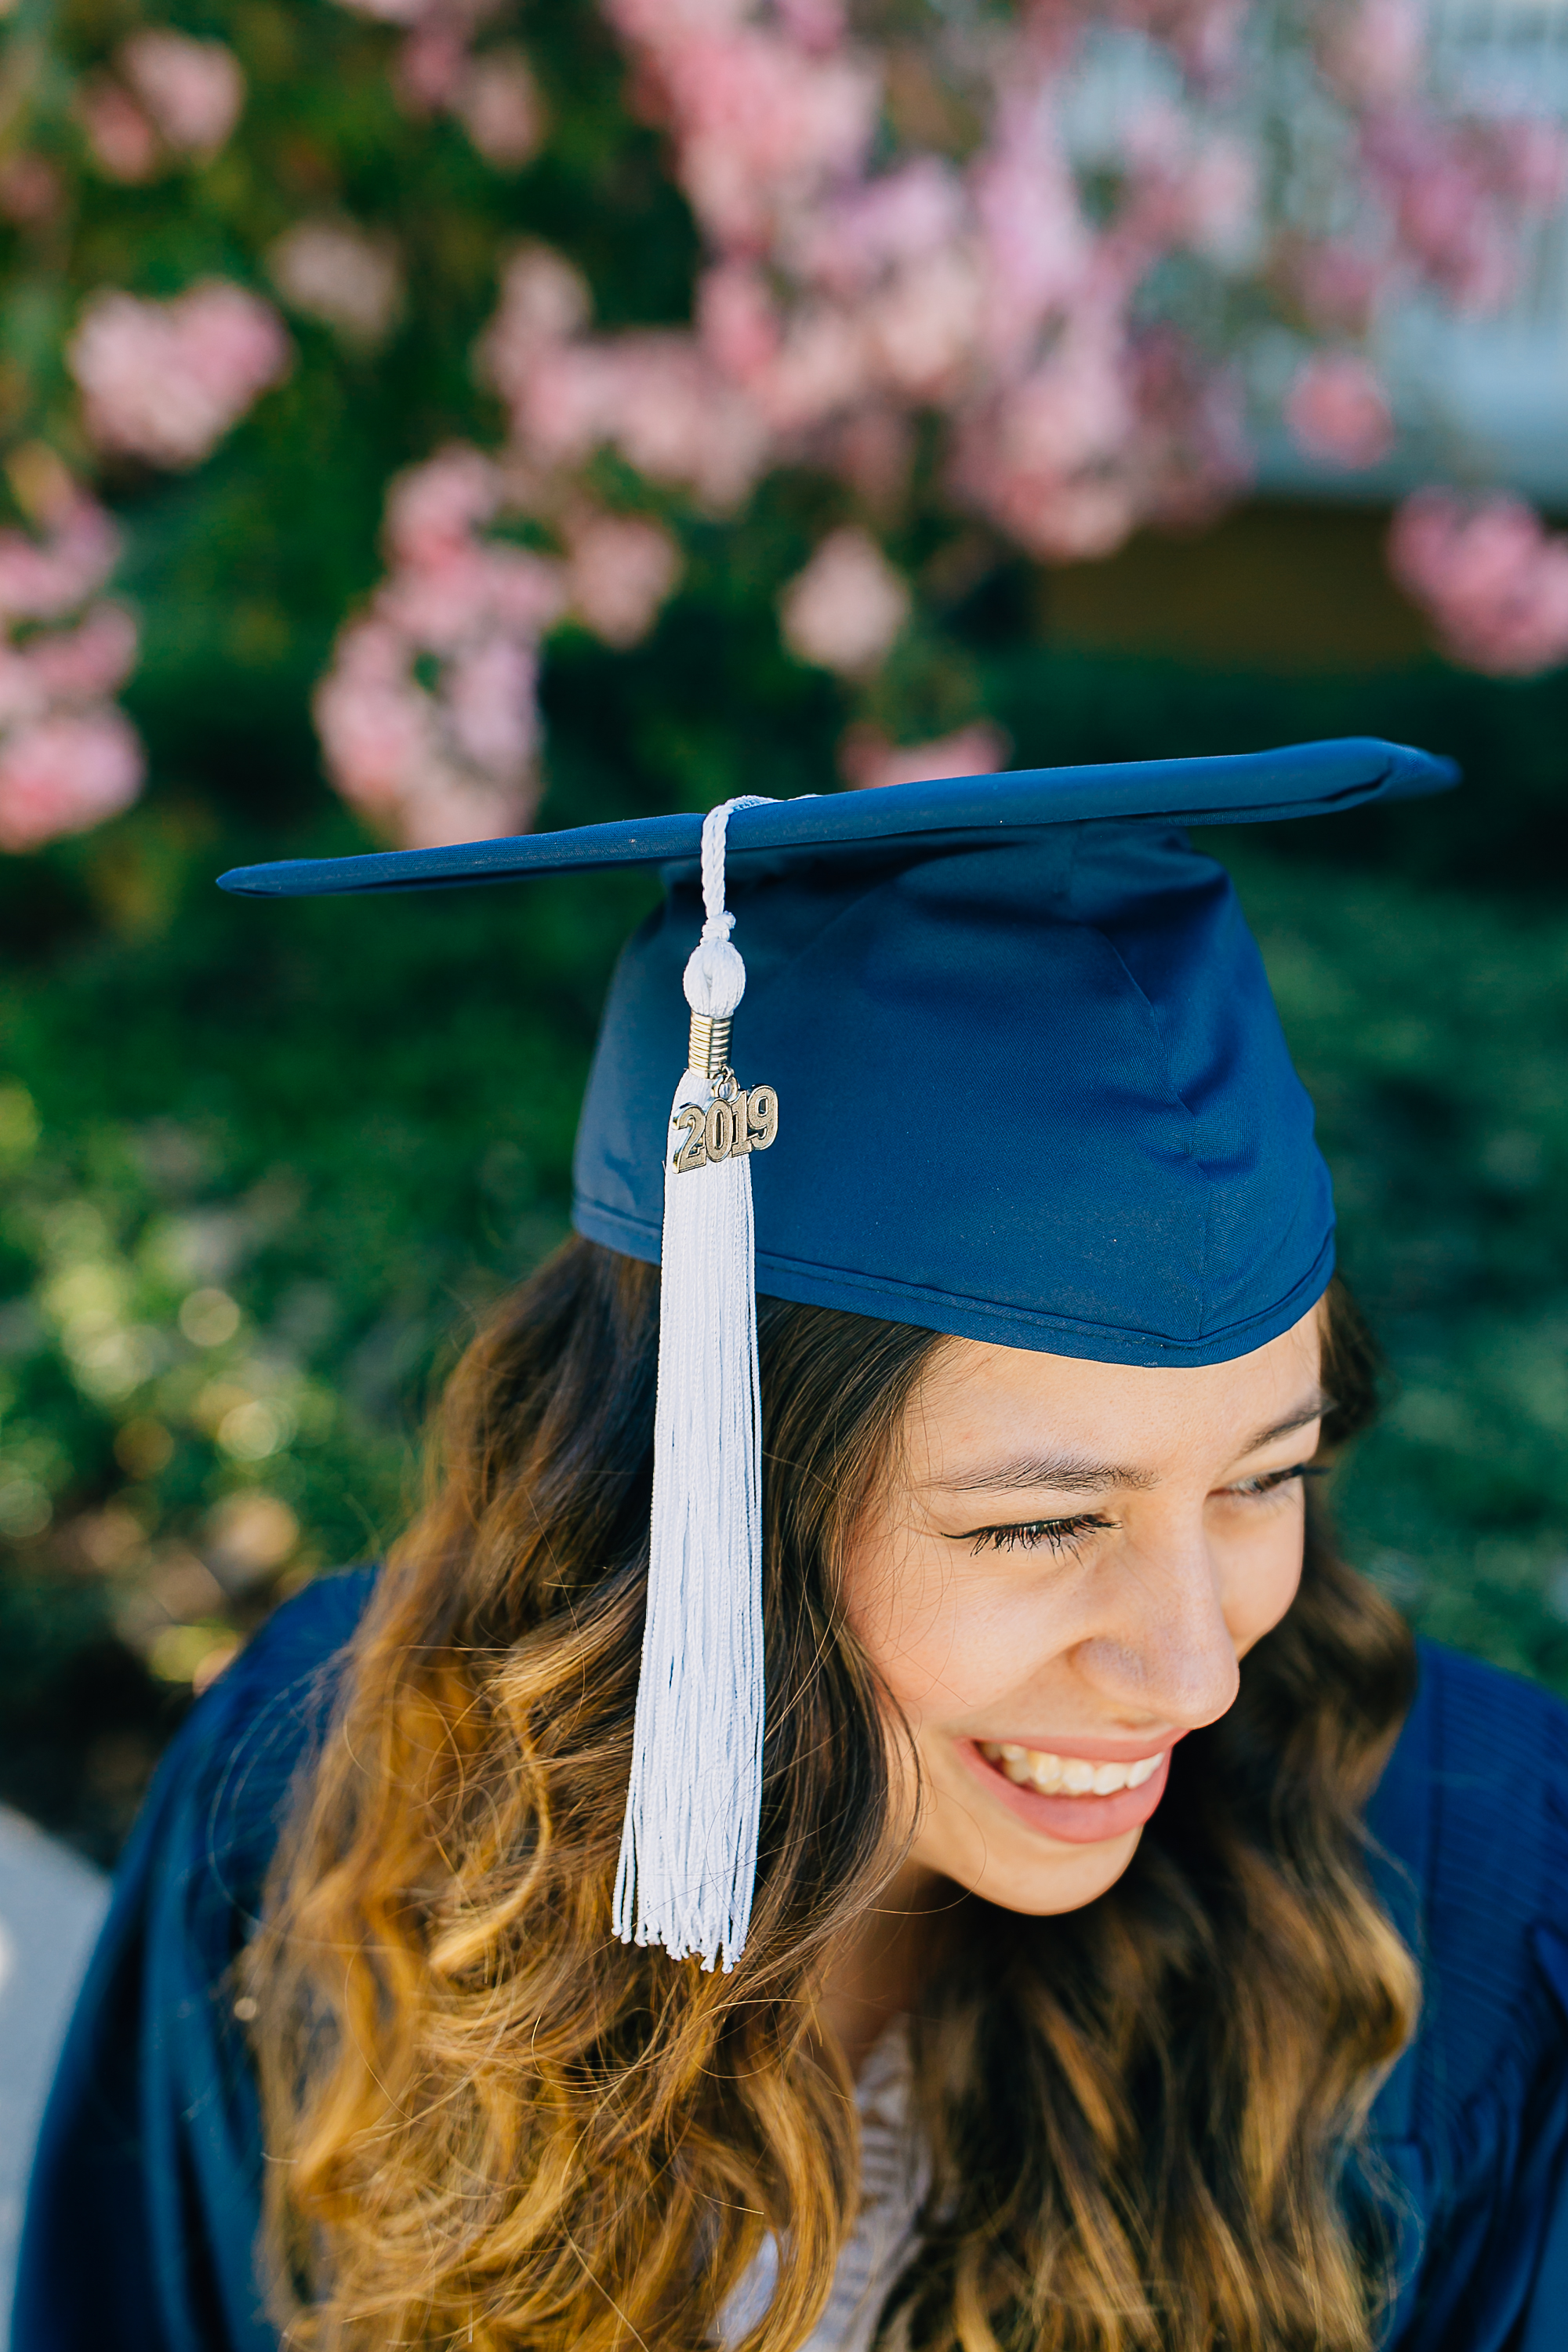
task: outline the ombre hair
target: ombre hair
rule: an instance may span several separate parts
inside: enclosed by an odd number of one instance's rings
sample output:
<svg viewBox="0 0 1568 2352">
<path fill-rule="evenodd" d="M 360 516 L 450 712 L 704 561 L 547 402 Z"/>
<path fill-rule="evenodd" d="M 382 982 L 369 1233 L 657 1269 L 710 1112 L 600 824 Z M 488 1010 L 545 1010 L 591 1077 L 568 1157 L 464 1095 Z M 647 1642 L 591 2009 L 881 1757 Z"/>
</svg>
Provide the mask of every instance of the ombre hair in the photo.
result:
<svg viewBox="0 0 1568 2352">
<path fill-rule="evenodd" d="M 658 1321 L 658 1270 L 574 1240 L 504 1304 L 449 1381 L 426 1508 L 391 1555 L 348 1656 L 333 1732 L 302 1785 L 246 1969 L 268 2140 L 267 2256 L 285 2341 L 318 2352 L 472 2345 L 477 2352 L 696 2352 L 769 2234 L 777 2249 L 777 2290 L 748 2352 L 798 2347 L 823 2306 L 858 2201 L 852 2085 L 816 2011 L 826 1961 L 886 1881 L 897 1841 L 883 1705 L 841 1608 L 842 1569 L 858 1515 L 896 1464 L 904 1411 L 940 1337 L 824 1309 L 762 1300 L 768 1710 L 761 1868 L 748 1948 L 729 1976 L 615 1941 L 610 1909 L 630 1750 L 646 1574 Z M 1243 1662 L 1237 1705 L 1174 1751 L 1169 1790 L 1121 1880 L 1079 1912 L 1026 1918 L 966 1895 L 951 1915 L 912 2033 L 917 2114 L 933 2164 L 918 2251 L 887 2299 L 880 2342 L 978 2352 L 1371 2352 L 1384 2292 L 1384 2235 L 1363 2130 L 1374 2092 L 1414 2027 L 1415 1970 L 1369 1884 L 1362 1813 L 1410 1699 L 1413 1650 L 1399 1619 L 1340 1559 L 1310 1502 L 1303 1582 L 1289 1615 Z M 1336 1287 L 1323 1318 L 1331 1451 L 1371 1416 L 1373 1365 L 1355 1311 Z"/>
</svg>

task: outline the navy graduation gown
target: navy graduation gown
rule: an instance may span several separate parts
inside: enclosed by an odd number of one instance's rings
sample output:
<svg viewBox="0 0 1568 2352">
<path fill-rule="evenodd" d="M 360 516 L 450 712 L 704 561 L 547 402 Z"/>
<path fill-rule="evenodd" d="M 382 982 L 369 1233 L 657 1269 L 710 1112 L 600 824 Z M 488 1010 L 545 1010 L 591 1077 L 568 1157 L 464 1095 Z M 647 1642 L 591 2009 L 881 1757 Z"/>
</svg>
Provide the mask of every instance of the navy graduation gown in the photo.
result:
<svg viewBox="0 0 1568 2352">
<path fill-rule="evenodd" d="M 256 2091 L 234 2006 L 233 1963 L 257 1916 L 264 1876 L 294 1776 L 312 1753 L 332 1704 L 333 1661 L 356 1622 L 371 1584 L 368 1571 L 320 1580 L 282 1609 L 196 1707 L 165 1760 L 119 1874 L 116 1895 L 66 2043 L 38 2145 L 21 2252 L 12 2352 L 278 2352 L 255 2269 L 261 2163 Z M 1563 2352 L 1568 2346 L 1568 1712 L 1530 1685 L 1423 1644 L 1419 1694 L 1371 1810 L 1381 1891 L 1422 1963 L 1426 1991 L 1420 2033 L 1386 2084 L 1373 2117 L 1379 2155 L 1405 2190 L 1399 2297 L 1384 2338 L 1388 2352 Z"/>
</svg>

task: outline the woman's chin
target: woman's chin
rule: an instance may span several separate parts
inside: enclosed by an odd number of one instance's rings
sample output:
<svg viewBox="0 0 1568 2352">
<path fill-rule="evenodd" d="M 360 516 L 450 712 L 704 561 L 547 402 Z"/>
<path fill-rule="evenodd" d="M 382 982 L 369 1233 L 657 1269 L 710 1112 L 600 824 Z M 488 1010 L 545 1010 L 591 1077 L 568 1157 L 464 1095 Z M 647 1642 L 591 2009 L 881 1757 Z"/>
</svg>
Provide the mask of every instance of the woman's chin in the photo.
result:
<svg viewBox="0 0 1568 2352">
<path fill-rule="evenodd" d="M 1073 1801 L 1094 1808 L 1093 1813 L 1068 1816 L 1069 1835 L 1063 1835 L 1055 1807 L 1005 1801 L 987 1785 L 996 1778 L 977 1756 L 971 1760 L 958 1742 L 941 1771 L 928 1769 L 927 1787 L 934 1800 L 910 1857 L 995 1906 L 1026 1916 L 1052 1916 L 1080 1908 L 1104 1894 L 1127 1870 L 1164 1785 L 1163 1767 L 1152 1800 L 1132 1809 L 1109 1799 Z M 1002 1783 L 1009 1801 L 1020 1793 Z"/>
</svg>

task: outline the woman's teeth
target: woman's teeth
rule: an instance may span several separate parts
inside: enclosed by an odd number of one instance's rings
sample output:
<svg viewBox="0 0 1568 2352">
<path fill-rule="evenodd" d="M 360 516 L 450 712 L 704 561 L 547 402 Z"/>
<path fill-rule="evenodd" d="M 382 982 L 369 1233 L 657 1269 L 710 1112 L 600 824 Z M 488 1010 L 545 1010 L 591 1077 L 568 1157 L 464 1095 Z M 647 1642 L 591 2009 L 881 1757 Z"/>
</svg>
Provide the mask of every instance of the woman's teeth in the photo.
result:
<svg viewBox="0 0 1568 2352">
<path fill-rule="evenodd" d="M 1103 1796 L 1142 1786 L 1166 1759 L 1164 1752 L 1128 1764 L 1110 1762 L 1096 1764 L 1088 1760 L 1029 1749 L 1016 1744 L 980 1742 L 980 1753 L 1016 1785 L 1031 1787 L 1043 1793 Z"/>
</svg>

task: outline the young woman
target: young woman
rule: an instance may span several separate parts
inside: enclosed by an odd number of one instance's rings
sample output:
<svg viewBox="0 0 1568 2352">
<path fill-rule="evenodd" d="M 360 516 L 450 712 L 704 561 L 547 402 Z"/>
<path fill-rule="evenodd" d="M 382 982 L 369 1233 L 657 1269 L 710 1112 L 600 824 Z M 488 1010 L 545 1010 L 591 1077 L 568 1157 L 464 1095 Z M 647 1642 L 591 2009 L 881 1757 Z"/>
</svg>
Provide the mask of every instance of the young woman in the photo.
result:
<svg viewBox="0 0 1568 2352">
<path fill-rule="evenodd" d="M 708 1056 L 668 1146 L 672 991 L 697 931 L 689 866 L 616 976 L 579 1144 L 577 1237 L 500 1308 L 450 1383 L 428 1505 L 381 1572 L 325 1580 L 286 1607 L 192 1716 L 150 1801 L 63 2063 L 36 2171 L 16 2319 L 16 2352 L 421 2347 L 995 2352 L 1549 2352 L 1568 2316 L 1568 1724 L 1543 1695 L 1411 1641 L 1333 1549 L 1314 1485 L 1373 1408 L 1368 1342 L 1330 1270 L 1328 1193 L 1255 957 L 1224 879 L 1173 820 L 1300 813 L 1439 781 L 1415 756 L 1361 743 L 1147 771 L 1005 778 L 736 814 L 728 877 L 750 970 L 744 1052 L 766 1078 L 751 1169 L 735 1162 L 739 1090 Z M 363 862 L 334 886 L 694 849 L 695 819 L 668 826 Z M 762 1459 L 758 1658 L 747 1652 L 746 1463 L 704 1435 L 749 1393 L 737 1227 L 754 1180 Z M 705 829 L 710 940 L 725 938 L 723 819 Z M 712 1524 L 734 1529 L 714 1611 L 701 1549 Z M 753 1820 L 745 1735 L 765 1694 Z M 679 1170 L 700 1130 L 725 1166 Z M 671 1593 L 686 1638 L 658 1646 Z"/>
</svg>

